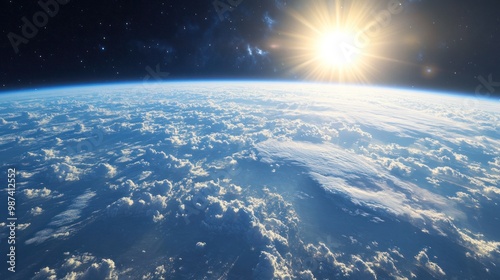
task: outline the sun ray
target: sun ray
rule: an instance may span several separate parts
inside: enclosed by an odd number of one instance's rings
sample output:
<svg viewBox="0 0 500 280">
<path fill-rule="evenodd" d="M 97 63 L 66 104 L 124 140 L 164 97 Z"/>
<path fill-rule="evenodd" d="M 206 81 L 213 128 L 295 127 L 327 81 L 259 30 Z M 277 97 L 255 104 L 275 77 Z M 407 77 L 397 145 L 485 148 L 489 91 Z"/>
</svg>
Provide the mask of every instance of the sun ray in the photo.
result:
<svg viewBox="0 0 500 280">
<path fill-rule="evenodd" d="M 375 25 L 380 23 L 377 19 L 377 11 L 382 8 L 375 6 L 374 1 L 316 0 L 290 11 L 290 20 L 287 24 L 287 31 L 279 32 L 285 38 L 281 45 L 286 46 L 284 58 L 290 66 L 289 71 L 295 75 L 301 75 L 307 79 L 345 83 L 368 83 L 378 70 L 376 66 L 377 61 L 392 61 L 400 63 L 405 63 L 384 55 L 384 46 L 391 43 L 383 41 L 389 39 L 392 29 L 386 26 L 381 27 Z M 370 32 L 374 33 L 373 28 L 379 33 L 366 35 Z"/>
</svg>

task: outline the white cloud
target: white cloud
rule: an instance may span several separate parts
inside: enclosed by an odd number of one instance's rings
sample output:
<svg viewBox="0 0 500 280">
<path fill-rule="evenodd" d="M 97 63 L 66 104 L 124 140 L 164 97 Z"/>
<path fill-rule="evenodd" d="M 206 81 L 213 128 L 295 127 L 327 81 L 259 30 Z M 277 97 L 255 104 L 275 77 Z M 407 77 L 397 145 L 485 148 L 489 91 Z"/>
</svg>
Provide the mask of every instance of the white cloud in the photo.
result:
<svg viewBox="0 0 500 280">
<path fill-rule="evenodd" d="M 116 167 L 113 166 L 108 163 L 99 163 L 95 168 L 95 170 L 96 176 L 104 178 L 110 178 L 114 177 L 117 173 L 117 171 Z"/>
<path fill-rule="evenodd" d="M 42 214 L 43 210 L 42 208 L 37 206 L 38 207 L 31 208 L 30 213 L 30 214 L 34 216 L 38 216 L 38 215 Z"/>
<path fill-rule="evenodd" d="M 498 169 L 500 169 L 500 157 L 495 157 L 493 160 L 493 161 L 488 162 L 491 166 L 496 167 Z"/>
<path fill-rule="evenodd" d="M 377 279 L 377 276 L 375 272 L 372 268 L 372 264 L 368 262 L 365 262 L 361 257 L 357 255 L 353 255 L 352 258 L 354 266 L 354 268 L 356 271 L 356 276 L 361 278 L 364 279 Z"/>
<path fill-rule="evenodd" d="M 456 192 L 454 197 L 449 197 L 449 199 L 462 203 L 465 207 L 471 207 L 480 208 L 480 206 L 479 201 L 469 194 L 468 193 L 460 192 Z"/>
<path fill-rule="evenodd" d="M 169 196 L 155 195 L 145 191 L 146 192 L 141 192 L 131 193 L 131 196 L 121 198 L 106 207 L 105 211 L 109 217 L 124 216 L 143 216 L 150 217 L 152 221 L 156 223 L 164 221 L 167 215 L 166 210 L 168 203 L 171 198 Z M 164 187 L 161 182 L 157 182 L 162 189 Z"/>
<path fill-rule="evenodd" d="M 313 273 L 309 270 L 302 270 L 304 271 L 300 271 L 298 274 L 299 279 L 306 280 L 316 280 L 316 278 L 315 278 Z"/>
<path fill-rule="evenodd" d="M 494 253 L 500 254 L 500 241 L 492 241 L 484 240 L 484 236 L 481 234 L 474 234 L 469 231 L 456 228 L 460 237 L 463 241 L 465 246 L 473 251 L 477 256 L 482 257 L 492 257 Z"/>
<path fill-rule="evenodd" d="M 254 279 L 278 279 L 283 280 L 288 279 L 292 279 L 291 271 L 290 270 L 282 256 L 275 250 L 273 250 L 272 253 L 262 251 L 259 257 L 259 260 L 254 270 L 253 275 Z"/>
<path fill-rule="evenodd" d="M 160 280 L 169 279 L 164 277 L 167 273 L 167 269 L 165 267 L 165 265 L 161 265 L 156 267 L 154 273 L 149 272 L 142 277 L 143 280 L 149 280 L 151 279 Z"/>
<path fill-rule="evenodd" d="M 440 221 L 447 222 L 447 215 L 458 216 L 464 215 L 449 205 L 444 197 L 434 194 L 411 183 L 405 182 L 384 171 L 368 159 L 329 144 L 313 145 L 303 142 L 280 141 L 270 140 L 256 145 L 264 160 L 285 160 L 299 164 L 306 168 L 312 177 L 316 180 L 329 192 L 345 195 L 355 203 L 387 211 L 393 214 L 406 217 L 409 221 L 422 226 L 426 220 L 433 222 Z"/>
<path fill-rule="evenodd" d="M 49 197 L 52 191 L 50 190 L 45 187 L 42 189 L 27 189 L 23 190 L 24 193 L 28 199 L 36 198 L 41 197 L 41 198 L 45 198 Z"/>
<path fill-rule="evenodd" d="M 430 260 L 427 254 L 427 249 L 423 249 L 415 256 L 415 260 L 416 258 L 418 264 L 420 265 L 430 273 L 433 277 L 440 278 L 441 278 L 447 275 L 446 274 L 443 270 L 437 263 L 430 261 Z"/>
<path fill-rule="evenodd" d="M 373 258 L 373 266 L 384 271 L 396 279 L 409 279 L 397 268 L 396 264 L 399 262 L 397 260 L 393 258 L 389 252 L 383 252 L 377 251 L 375 256 Z M 396 251 L 395 255 L 400 258 L 402 258 L 402 255 L 398 252 Z"/>
<path fill-rule="evenodd" d="M 48 267 L 45 267 L 36 272 L 34 277 L 31 279 L 38 280 L 36 279 L 45 280 L 56 280 L 57 278 L 57 276 L 55 270 Z"/>
<path fill-rule="evenodd" d="M 71 165 L 67 163 L 56 163 L 51 166 L 56 179 L 60 181 L 76 181 L 80 179 L 79 176 L 82 172 L 75 166 Z"/>
<path fill-rule="evenodd" d="M 35 236 L 27 240 L 25 243 L 29 245 L 34 243 L 37 244 L 41 243 L 47 240 L 53 236 L 54 230 L 50 228 L 49 228 L 38 231 L 36 234 L 35 232 Z"/>
<path fill-rule="evenodd" d="M 30 223 L 25 223 L 23 224 L 19 224 L 17 225 L 17 229 L 21 231 L 26 229 L 27 228 L 32 224 Z"/>
<path fill-rule="evenodd" d="M 53 226 L 60 226 L 69 224 L 80 218 L 82 210 L 88 206 L 89 202 L 97 193 L 90 191 L 86 191 L 84 194 L 80 195 L 74 199 L 72 204 L 68 208 L 67 210 L 55 216 L 49 224 Z"/>
<path fill-rule="evenodd" d="M 53 238 L 57 238 L 66 237 L 70 235 L 70 231 L 68 231 L 72 223 L 79 219 L 84 208 L 88 207 L 89 201 L 97 194 L 94 192 L 86 190 L 86 192 L 76 197 L 72 202 L 68 208 L 64 211 L 53 217 L 47 228 L 38 231 L 32 238 L 28 239 L 25 243 L 29 245 L 34 243 L 37 244 L 44 242 L 49 239 Z"/>
<path fill-rule="evenodd" d="M 102 259 L 99 263 L 95 263 L 91 264 L 83 274 L 80 279 L 104 279 L 111 280 L 118 279 L 118 275 L 116 271 L 115 272 L 116 267 L 114 261 L 110 259 Z"/>
<path fill-rule="evenodd" d="M 29 169 L 20 171 L 20 185 L 32 215 L 54 216 L 52 204 L 36 198 L 50 198 L 62 191 L 57 184 L 50 185 L 51 190 L 37 184 L 54 177 L 78 188 L 89 179 L 90 191 L 109 200 L 107 208 L 92 203 L 92 217 L 83 215 L 91 200 L 82 198 L 56 213 L 47 228 L 35 228 L 35 233 L 26 244 L 39 243 L 52 238 L 65 238 L 81 228 L 73 225 L 98 217 L 105 221 L 114 217 L 145 217 L 161 230 L 166 227 L 175 235 L 176 225 L 185 221 L 177 208 L 194 199 L 198 202 L 188 205 L 198 210 L 195 227 L 203 235 L 245 236 L 244 241 L 260 254 L 257 273 L 274 278 L 294 278 L 313 279 L 319 275 L 375 278 L 379 274 L 403 279 L 412 275 L 404 274 L 414 262 L 437 275 L 443 272 L 437 264 L 428 260 L 426 250 L 405 261 L 401 253 L 408 249 L 387 249 L 384 241 L 372 241 L 381 235 L 377 230 L 364 235 L 352 231 L 351 224 L 342 224 L 340 229 L 353 243 L 309 245 L 304 238 L 310 234 L 307 224 L 315 220 L 300 221 L 294 210 L 322 200 L 318 195 L 311 196 L 307 185 L 300 186 L 302 201 L 293 199 L 298 192 L 288 187 L 290 174 L 279 173 L 291 165 L 293 172 L 306 170 L 307 174 L 297 175 L 299 179 L 314 179 L 328 192 L 351 200 L 357 208 L 340 213 L 363 219 L 369 227 L 406 226 L 407 220 L 422 230 L 434 234 L 414 241 L 421 244 L 440 235 L 467 248 L 477 258 L 495 257 L 499 247 L 493 233 L 488 237 L 464 229 L 473 218 L 479 218 L 478 223 L 488 222 L 465 206 L 481 207 L 495 202 L 499 193 L 500 171 L 499 142 L 491 137 L 479 137 L 483 131 L 495 132 L 491 125 L 497 123 L 498 107 L 482 104 L 474 113 L 459 109 L 462 100 L 447 97 L 442 100 L 395 90 L 370 88 L 367 94 L 357 88 L 341 87 L 335 89 L 319 85 L 235 85 L 223 94 L 214 94 L 210 85 L 189 84 L 166 90 L 163 86 L 153 98 L 129 88 L 121 88 L 111 104 L 101 104 L 101 99 L 88 100 L 78 95 L 57 101 L 61 113 L 44 114 L 46 107 L 26 107 L 18 112 L 35 111 L 40 113 L 3 114 L 0 123 L 7 123 L 17 132 L 1 137 L 1 141 L 29 160 Z M 38 278 L 77 279 L 103 277 L 114 278 L 117 274 L 116 264 L 106 256 L 99 258 L 79 255 L 40 270 Z M 62 158 L 56 147 L 69 147 L 87 139 L 81 134 L 97 124 L 111 136 L 92 155 L 78 154 Z M 146 279 L 169 279 L 170 267 L 156 264 L 147 268 Z M 41 149 L 30 145 L 39 140 L 31 135 L 34 130 L 48 140 Z M 302 267 L 304 256 L 317 262 L 317 268 Z M 193 250 L 205 246 L 201 238 L 192 240 Z M 49 126 L 33 130 L 32 125 L 51 122 Z M 396 235 L 391 242 L 399 246 L 405 243 Z M 140 267 L 125 268 L 142 274 Z M 73 192 L 65 189 L 63 194 L 71 196 Z M 272 169 L 272 177 L 262 176 Z M 262 162 L 254 162 L 264 154 Z M 80 123 L 85 117 L 90 123 Z M 332 214 L 332 225 L 337 212 Z"/>
<path fill-rule="evenodd" d="M 72 255 L 66 258 L 59 267 L 52 268 L 46 267 L 36 273 L 34 279 L 54 279 L 77 280 L 88 280 L 99 279 L 114 280 L 118 279 L 119 272 L 118 271 L 115 263 L 113 260 L 104 258 L 100 259 L 88 253 L 84 253 L 80 255 Z"/>
</svg>

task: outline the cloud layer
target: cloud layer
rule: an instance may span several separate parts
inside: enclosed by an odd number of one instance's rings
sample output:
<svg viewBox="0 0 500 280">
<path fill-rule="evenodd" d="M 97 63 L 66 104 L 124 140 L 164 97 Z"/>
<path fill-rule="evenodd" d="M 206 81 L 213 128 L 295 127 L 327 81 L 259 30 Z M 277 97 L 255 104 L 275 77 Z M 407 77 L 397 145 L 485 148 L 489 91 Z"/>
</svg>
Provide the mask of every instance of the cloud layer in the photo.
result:
<svg viewBox="0 0 500 280">
<path fill-rule="evenodd" d="M 493 264 L 500 259 L 499 221 L 493 213 L 500 211 L 497 201 L 500 195 L 499 105 L 494 101 L 479 100 L 472 108 L 455 96 L 379 88 L 363 88 L 305 84 L 259 83 L 173 83 L 149 87 L 147 92 L 139 85 L 69 89 L 44 93 L 43 98 L 14 96 L 0 99 L 0 153 L 11 159 L 1 166 L 16 166 L 18 170 L 19 192 L 23 199 L 20 209 L 24 209 L 20 240 L 24 249 L 42 257 L 22 274 L 39 279 L 115 279 L 122 278 L 165 279 L 179 278 L 214 279 L 322 279 L 334 277 L 357 279 L 394 279 L 464 277 L 459 272 L 464 262 L 470 267 L 469 273 L 482 279 L 495 279 L 500 272 Z"/>
</svg>

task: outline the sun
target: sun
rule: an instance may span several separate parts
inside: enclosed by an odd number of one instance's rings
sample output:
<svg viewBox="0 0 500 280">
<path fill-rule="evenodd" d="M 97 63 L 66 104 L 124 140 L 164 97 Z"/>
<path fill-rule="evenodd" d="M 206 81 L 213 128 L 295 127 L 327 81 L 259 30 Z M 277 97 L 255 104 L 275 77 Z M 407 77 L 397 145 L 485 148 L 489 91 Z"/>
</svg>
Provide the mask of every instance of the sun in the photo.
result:
<svg viewBox="0 0 500 280">
<path fill-rule="evenodd" d="M 321 63 L 323 67 L 340 70 L 355 67 L 360 55 L 360 51 L 357 49 L 352 47 L 348 42 L 353 41 L 355 34 L 350 31 L 337 30 L 333 31 L 330 31 L 320 35 L 315 43 L 316 52 L 316 59 Z"/>
<path fill-rule="evenodd" d="M 289 10 L 289 20 L 286 24 L 286 30 L 281 30 L 279 34 L 282 41 L 278 44 L 285 47 L 282 56 L 291 73 L 295 76 L 301 75 L 306 79 L 353 83 L 368 83 L 372 75 L 377 72 L 377 60 L 391 60 L 381 54 L 387 44 L 386 40 L 389 28 L 380 29 L 375 36 L 373 30 L 377 19 L 376 11 L 381 9 L 374 4 L 375 1 L 315 0 Z"/>
</svg>

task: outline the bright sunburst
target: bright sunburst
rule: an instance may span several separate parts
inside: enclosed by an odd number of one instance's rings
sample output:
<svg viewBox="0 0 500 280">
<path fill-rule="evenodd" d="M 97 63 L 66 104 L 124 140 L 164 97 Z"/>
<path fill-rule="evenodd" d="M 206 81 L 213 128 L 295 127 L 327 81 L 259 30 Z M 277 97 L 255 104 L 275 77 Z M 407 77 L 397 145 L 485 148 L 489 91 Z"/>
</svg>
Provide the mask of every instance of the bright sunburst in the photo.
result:
<svg viewBox="0 0 500 280">
<path fill-rule="evenodd" d="M 372 1 L 315 0 L 304 4 L 300 9 L 291 11 L 291 22 L 287 25 L 288 31 L 282 33 L 287 37 L 285 44 L 288 49 L 286 61 L 291 64 L 291 72 L 303 75 L 308 79 L 329 81 L 365 83 L 376 70 L 375 64 L 378 59 L 388 59 L 376 54 L 380 49 L 381 41 L 388 32 L 387 26 L 381 26 L 381 23 L 387 23 L 391 15 L 385 19 L 377 18 L 377 12 L 381 7 L 375 7 Z"/>
<path fill-rule="evenodd" d="M 333 70 L 337 69 L 338 70 L 354 67 L 358 59 L 359 50 L 354 49 L 346 42 L 353 41 L 355 35 L 352 31 L 336 30 L 320 35 L 315 44 L 317 59 L 319 61 L 323 64 L 323 67 L 330 68 Z"/>
</svg>

